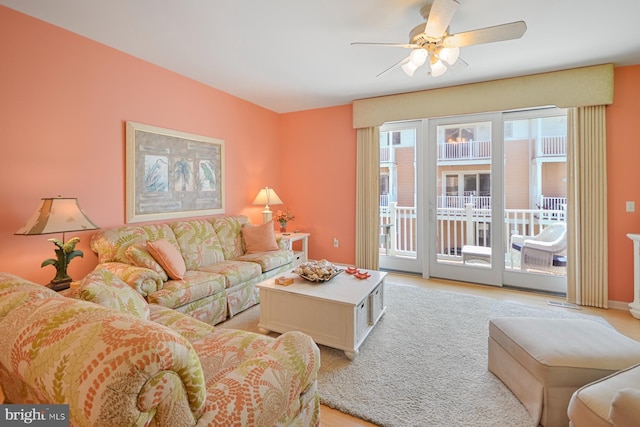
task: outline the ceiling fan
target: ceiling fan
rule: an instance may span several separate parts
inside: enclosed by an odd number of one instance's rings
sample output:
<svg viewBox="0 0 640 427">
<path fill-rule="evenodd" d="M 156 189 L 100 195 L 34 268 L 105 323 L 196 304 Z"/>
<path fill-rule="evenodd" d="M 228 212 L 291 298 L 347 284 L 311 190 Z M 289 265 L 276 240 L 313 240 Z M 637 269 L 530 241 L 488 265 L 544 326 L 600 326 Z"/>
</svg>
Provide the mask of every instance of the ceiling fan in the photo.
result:
<svg viewBox="0 0 640 427">
<path fill-rule="evenodd" d="M 439 77 L 447 71 L 447 66 L 468 65 L 459 56 L 461 47 L 507 40 L 517 39 L 523 36 L 527 29 L 525 21 L 519 21 L 453 34 L 448 34 L 448 27 L 459 5 L 458 0 L 433 0 L 433 4 L 427 4 L 420 9 L 420 14 L 427 22 L 414 27 L 409 34 L 410 43 L 387 43 L 353 42 L 352 45 L 372 45 L 396 47 L 411 49 L 409 56 L 376 75 L 379 76 L 399 65 L 408 76 L 412 76 L 418 67 L 426 63 L 428 67 L 427 73 L 434 77 Z"/>
</svg>

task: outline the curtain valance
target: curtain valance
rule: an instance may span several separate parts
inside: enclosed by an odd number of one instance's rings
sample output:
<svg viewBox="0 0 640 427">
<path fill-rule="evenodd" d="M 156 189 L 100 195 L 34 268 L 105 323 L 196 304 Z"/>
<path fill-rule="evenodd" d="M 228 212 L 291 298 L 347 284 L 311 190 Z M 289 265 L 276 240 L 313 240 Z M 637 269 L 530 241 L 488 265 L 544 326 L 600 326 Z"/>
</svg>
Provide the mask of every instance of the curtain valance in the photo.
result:
<svg viewBox="0 0 640 427">
<path fill-rule="evenodd" d="M 613 64 L 600 65 L 478 83 L 358 100 L 353 101 L 353 127 L 357 129 L 378 126 L 386 122 L 496 111 L 503 111 L 552 105 L 562 108 L 608 105 L 613 102 Z"/>
</svg>

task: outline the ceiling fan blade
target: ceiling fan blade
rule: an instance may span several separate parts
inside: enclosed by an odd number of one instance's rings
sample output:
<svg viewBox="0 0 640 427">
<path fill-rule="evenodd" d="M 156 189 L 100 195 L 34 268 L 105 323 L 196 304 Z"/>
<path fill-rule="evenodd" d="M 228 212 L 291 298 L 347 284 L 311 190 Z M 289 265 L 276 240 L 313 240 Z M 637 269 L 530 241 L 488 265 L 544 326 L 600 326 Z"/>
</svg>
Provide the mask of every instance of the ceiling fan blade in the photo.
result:
<svg viewBox="0 0 640 427">
<path fill-rule="evenodd" d="M 424 33 L 428 38 L 438 39 L 442 37 L 450 23 L 459 5 L 458 0 L 435 0 L 432 5 L 427 20 Z"/>
<path fill-rule="evenodd" d="M 387 43 L 365 42 L 352 42 L 351 45 L 368 45 L 381 46 L 394 47 L 411 48 L 411 49 L 415 48 L 419 48 L 420 46 L 416 44 L 396 43 Z"/>
<path fill-rule="evenodd" d="M 409 61 L 410 57 L 406 57 L 397 62 L 383 71 L 376 75 L 376 77 L 380 77 L 383 74 L 393 69 L 398 66 L 400 66 Z"/>
<path fill-rule="evenodd" d="M 523 36 L 527 29 L 526 23 L 523 20 L 514 22 L 465 32 L 451 35 L 444 38 L 443 43 L 443 47 L 461 47 L 507 40 L 516 39 Z"/>
</svg>

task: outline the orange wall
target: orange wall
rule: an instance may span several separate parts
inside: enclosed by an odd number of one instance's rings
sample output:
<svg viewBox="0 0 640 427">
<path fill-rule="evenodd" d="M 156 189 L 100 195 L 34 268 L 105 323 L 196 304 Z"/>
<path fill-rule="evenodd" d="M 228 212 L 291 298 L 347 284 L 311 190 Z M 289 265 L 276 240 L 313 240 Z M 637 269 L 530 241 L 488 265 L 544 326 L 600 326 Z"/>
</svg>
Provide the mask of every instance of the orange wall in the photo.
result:
<svg viewBox="0 0 640 427">
<path fill-rule="evenodd" d="M 261 187 L 267 185 L 276 188 L 280 186 L 280 115 L 64 30 L 0 6 L 0 143 L 3 147 L 0 162 L 0 225 L 0 271 L 8 271 L 40 283 L 48 283 L 56 273 L 53 267 L 40 268 L 41 261 L 54 256 L 54 246 L 46 238 L 59 236 L 13 236 L 14 232 L 25 223 L 38 206 L 40 198 L 57 196 L 78 197 L 82 207 L 94 222 L 104 228 L 123 224 L 125 215 L 125 122 L 129 120 L 224 139 L 226 154 L 226 213 L 231 214 L 245 213 L 259 223 L 261 207 L 249 205 Z M 72 277 L 81 277 L 96 266 L 96 258 L 88 245 L 92 232 L 75 233 L 81 240 L 78 248 L 84 251 L 84 259 L 76 259 L 70 264 L 69 272 Z"/>
<path fill-rule="evenodd" d="M 355 258 L 355 226 L 356 132 L 351 128 L 352 110 L 350 105 L 280 115 L 69 32 L 0 6 L 0 143 L 3 151 L 0 160 L 0 270 L 17 274 L 40 283 L 47 283 L 55 274 L 53 267 L 39 268 L 40 261 L 55 255 L 47 236 L 13 236 L 35 210 L 41 197 L 76 196 L 91 219 L 103 228 L 124 224 L 125 194 L 124 171 L 125 121 L 129 120 L 224 139 L 226 152 L 226 210 L 228 214 L 246 214 L 259 223 L 261 208 L 249 205 L 260 187 L 268 185 L 276 189 L 286 205 L 273 208 L 291 207 L 297 218 L 289 227 L 311 232 L 310 256 L 351 264 Z M 632 184 L 640 180 L 640 147 L 634 127 L 640 113 L 640 66 L 615 68 L 615 101 L 607 110 L 609 197 L 609 300 L 629 301 L 633 299 L 632 245 L 625 233 L 640 233 L 640 186 Z M 94 268 L 97 259 L 87 245 L 92 232 L 76 233 L 82 239 L 78 247 L 85 252 L 85 258 L 72 262 L 68 272 L 78 278 Z M 639 212 L 625 213 L 624 201 L 636 200 Z M 339 248 L 333 248 L 333 237 L 339 238 Z"/>
<path fill-rule="evenodd" d="M 633 300 L 633 245 L 631 240 L 626 237 L 626 233 L 640 233 L 640 153 L 640 138 L 637 127 L 640 116 L 640 65 L 615 68 L 614 103 L 607 107 L 607 157 L 608 179 L 608 210 L 609 300 L 629 302 Z M 636 201 L 636 213 L 625 212 L 625 201 Z"/>
<path fill-rule="evenodd" d="M 352 105 L 320 109 L 284 114 L 281 123 L 282 137 L 280 162 L 283 172 L 278 193 L 287 206 L 293 210 L 297 219 L 292 223 L 293 229 L 298 228 L 312 234 L 309 240 L 309 258 L 314 259 L 328 259 L 339 263 L 352 264 L 355 260 L 355 199 L 356 163 L 356 132 L 352 127 Z M 337 249 L 333 245 L 334 236 L 340 241 Z"/>
</svg>

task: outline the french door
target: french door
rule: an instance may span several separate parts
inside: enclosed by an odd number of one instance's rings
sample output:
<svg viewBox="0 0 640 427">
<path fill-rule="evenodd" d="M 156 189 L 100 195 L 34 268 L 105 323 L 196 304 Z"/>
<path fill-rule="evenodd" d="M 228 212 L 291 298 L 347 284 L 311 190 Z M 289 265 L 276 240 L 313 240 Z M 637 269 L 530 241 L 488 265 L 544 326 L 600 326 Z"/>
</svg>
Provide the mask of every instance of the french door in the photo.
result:
<svg viewBox="0 0 640 427">
<path fill-rule="evenodd" d="M 428 271 L 423 275 L 500 286 L 504 285 L 558 293 L 566 293 L 566 231 L 567 182 L 566 133 L 566 114 L 564 110 L 551 108 L 536 110 L 430 119 L 427 126 L 426 151 L 422 160 L 427 175 L 422 192 L 428 206 L 426 246 Z M 523 250 L 523 242 L 543 238 L 546 232 L 544 248 L 554 248 L 552 252 Z"/>
<path fill-rule="evenodd" d="M 498 286 L 504 285 L 558 293 L 566 293 L 566 253 L 558 242 L 553 244 L 557 247 L 545 261 L 524 253 L 523 241 L 535 238 L 545 230 L 566 229 L 567 183 L 566 128 L 566 112 L 555 107 L 517 112 L 502 112 L 384 124 L 380 132 L 380 240 L 379 253 L 380 267 L 384 269 L 420 273 L 425 277 L 437 277 Z"/>
</svg>

